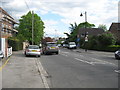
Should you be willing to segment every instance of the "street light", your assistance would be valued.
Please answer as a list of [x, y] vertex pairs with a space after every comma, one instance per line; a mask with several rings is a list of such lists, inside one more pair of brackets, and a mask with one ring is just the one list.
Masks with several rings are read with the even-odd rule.
[[83, 14], [85, 14], [85, 22], [87, 22], [87, 12], [85, 10], [85, 13], [82, 13], [80, 15], [82, 18]]
[[[87, 47], [88, 37], [88, 33], [89, 32], [85, 31], [85, 36], [84, 34], [85, 41], [84, 46], [85, 44], [85, 50], [87, 53]], [[85, 24], [87, 21], [87, 12], [85, 10], [85, 13], [82, 13], [80, 15], [82, 18], [83, 14], [85, 14]], [[86, 24], [85, 27], [86, 29]]]

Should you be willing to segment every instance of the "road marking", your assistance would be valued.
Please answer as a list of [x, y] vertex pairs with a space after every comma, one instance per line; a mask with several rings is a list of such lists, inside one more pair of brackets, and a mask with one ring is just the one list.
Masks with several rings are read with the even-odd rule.
[[[115, 65], [116, 67], [116, 64], [109, 62], [101, 60], [94, 58], [90, 58], [94, 60], [95, 60], [95, 61], [91, 62], [94, 64], [106, 64]], [[97, 61], [98, 62], [94, 62], [96, 61]]]
[[2, 71], [2, 70], [6, 65], [10, 59], [10, 57], [9, 57], [4, 64], [0, 67], [0, 71]]
[[60, 54], [67, 57], [69, 55], [64, 54]]
[[46, 71], [44, 69], [40, 61], [38, 60], [40, 59], [36, 59], [36, 63], [38, 67], [38, 69], [41, 75], [42, 80], [45, 87], [46, 88], [48, 88], [48, 90], [49, 90], [49, 86], [48, 84], [45, 76], [48, 76]]
[[113, 70], [117, 73], [120, 73], [120, 70]]
[[90, 64], [91, 65], [95, 65], [91, 62], [88, 62], [88, 61], [76, 58], [73, 58], [84, 63]]

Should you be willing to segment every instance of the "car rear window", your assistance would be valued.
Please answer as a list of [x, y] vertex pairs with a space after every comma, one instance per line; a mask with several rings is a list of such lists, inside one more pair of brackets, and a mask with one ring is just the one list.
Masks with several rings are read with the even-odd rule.
[[39, 49], [39, 46], [29, 46], [28, 49]]

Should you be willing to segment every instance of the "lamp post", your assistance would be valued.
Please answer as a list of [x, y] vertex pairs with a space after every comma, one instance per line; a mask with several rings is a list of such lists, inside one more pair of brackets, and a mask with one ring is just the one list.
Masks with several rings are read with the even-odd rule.
[[[87, 48], [88, 38], [88, 32], [86, 30], [84, 36], [85, 40], [84, 44], [85, 48], [86, 53], [87, 52]], [[85, 13], [82, 13], [80, 15], [82, 18], [83, 14], [85, 14], [85, 24], [87, 21], [87, 12], [85, 10]], [[85, 27], [86, 29], [86, 24]]]
[[85, 10], [85, 13], [82, 13], [80, 15], [82, 18], [83, 14], [85, 14], [85, 22], [87, 22], [87, 12]]

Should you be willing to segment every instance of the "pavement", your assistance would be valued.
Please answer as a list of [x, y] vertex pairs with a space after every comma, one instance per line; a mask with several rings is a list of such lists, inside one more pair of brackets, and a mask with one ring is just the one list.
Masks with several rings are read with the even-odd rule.
[[2, 71], [0, 71], [2, 74], [2, 88], [45, 88], [48, 86], [45, 83], [45, 81], [43, 77], [45, 75], [41, 75], [44, 73], [41, 73], [42, 71], [40, 67], [42, 67], [39, 61], [40, 58], [32, 57], [25, 57], [23, 53], [23, 51], [16, 51], [18, 52], [13, 52], [13, 55], [11, 57], [6, 60], [5, 61], [5, 58], [3, 62], [5, 62], [2, 66]]

